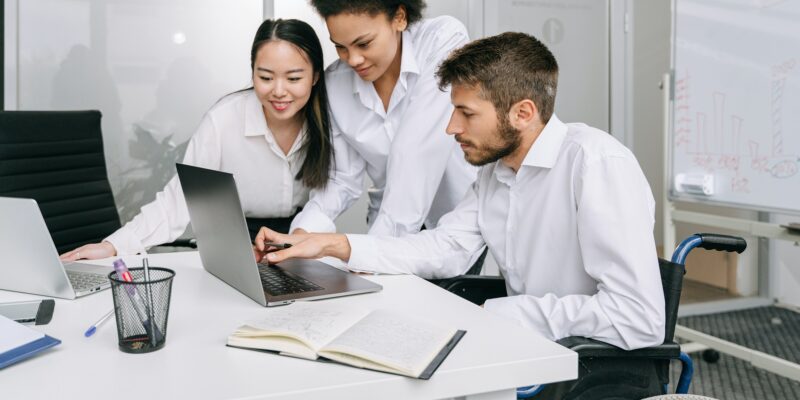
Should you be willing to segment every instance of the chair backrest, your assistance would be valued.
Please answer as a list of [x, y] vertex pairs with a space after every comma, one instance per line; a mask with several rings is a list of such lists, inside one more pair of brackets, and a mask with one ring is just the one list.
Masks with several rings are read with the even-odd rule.
[[682, 284], [685, 271], [685, 266], [682, 264], [678, 264], [659, 258], [659, 265], [665, 301], [665, 314], [666, 318], [664, 343], [669, 343], [673, 341], [675, 328], [677, 322], [678, 312], [682, 288]]
[[87, 243], [97, 242], [120, 227], [119, 217], [108, 179], [104, 155], [99, 111], [0, 111], [0, 196], [32, 198], [38, 202], [47, 226], [59, 253]]

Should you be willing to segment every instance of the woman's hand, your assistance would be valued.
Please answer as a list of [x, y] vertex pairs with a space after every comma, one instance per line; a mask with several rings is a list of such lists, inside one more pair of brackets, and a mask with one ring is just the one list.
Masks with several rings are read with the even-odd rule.
[[70, 262], [82, 259], [100, 259], [115, 256], [117, 253], [113, 245], [109, 242], [105, 242], [88, 244], [60, 255], [60, 260], [64, 262]]

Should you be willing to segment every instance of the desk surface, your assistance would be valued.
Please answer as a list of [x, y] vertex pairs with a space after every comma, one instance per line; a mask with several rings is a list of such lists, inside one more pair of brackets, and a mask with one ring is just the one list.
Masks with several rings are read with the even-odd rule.
[[[199, 399], [242, 398], [253, 399], [272, 398], [303, 399], [322, 394], [327, 399], [381, 398], [386, 399], [431, 399], [478, 394], [480, 398], [513, 398], [513, 387], [572, 379], [577, 376], [577, 357], [575, 353], [511, 322], [490, 313], [415, 276], [368, 276], [385, 288], [381, 292], [322, 301], [398, 310], [445, 323], [468, 332], [428, 382], [334, 364], [315, 362], [226, 347], [226, 338], [244, 321], [265, 316], [270, 312], [202, 269], [197, 252], [150, 255], [151, 265], [168, 267], [176, 271], [165, 348], [146, 354], [127, 354], [118, 350], [114, 318], [104, 324], [92, 338], [84, 338], [83, 332], [113, 306], [110, 290], [75, 300], [57, 300], [53, 319], [50, 324], [34, 328], [62, 340], [62, 344], [38, 356], [0, 371], [0, 398], [78, 398], [82, 399], [103, 398], [128, 399], [190, 398]], [[26, 300], [40, 297], [0, 290], [0, 301]], [[139, 265], [139, 257], [126, 257], [128, 265]]]

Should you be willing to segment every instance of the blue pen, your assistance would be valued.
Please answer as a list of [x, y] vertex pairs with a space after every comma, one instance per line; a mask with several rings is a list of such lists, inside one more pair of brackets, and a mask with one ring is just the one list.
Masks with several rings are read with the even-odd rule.
[[86, 331], [84, 334], [85, 337], [89, 337], [93, 335], [96, 331], [99, 326], [108, 319], [114, 314], [114, 310], [113, 309], [107, 313], [102, 317], [88, 329]]

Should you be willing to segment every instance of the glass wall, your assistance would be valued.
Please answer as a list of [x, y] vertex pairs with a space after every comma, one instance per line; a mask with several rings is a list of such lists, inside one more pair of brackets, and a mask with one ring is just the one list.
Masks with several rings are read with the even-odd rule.
[[151, 200], [173, 174], [175, 161], [181, 159], [186, 145], [206, 110], [223, 95], [250, 85], [250, 47], [256, 30], [263, 18], [263, 0], [169, 0], [26, 0], [6, 3], [6, 25], [9, 21], [9, 5], [16, 8], [16, 36], [6, 34], [6, 47], [15, 51], [10, 62], [16, 63], [16, 81], [11, 84], [12, 94], [6, 93], [6, 109], [33, 110], [65, 110], [98, 109], [103, 113], [102, 125], [109, 176], [123, 223], [133, 217], [142, 205]]

